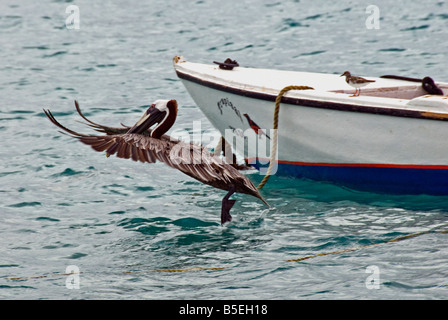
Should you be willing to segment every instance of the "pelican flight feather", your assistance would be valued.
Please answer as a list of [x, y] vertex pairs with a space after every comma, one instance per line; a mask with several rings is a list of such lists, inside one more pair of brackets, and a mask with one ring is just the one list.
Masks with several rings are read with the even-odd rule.
[[111, 127], [102, 125], [89, 120], [80, 110], [79, 104], [75, 101], [76, 110], [85, 121], [87, 125], [105, 135], [97, 135], [83, 134], [72, 130], [64, 126], [57, 121], [50, 110], [43, 110], [51, 122], [67, 134], [92, 147], [95, 151], [106, 152], [106, 156], [115, 155], [120, 158], [149, 163], [162, 162], [205, 184], [228, 192], [222, 201], [221, 216], [221, 224], [232, 220], [230, 210], [236, 201], [228, 199], [234, 192], [248, 194], [258, 198], [268, 205], [252, 182], [244, 175], [221, 158], [210, 153], [205, 147], [192, 143], [187, 143], [173, 138], [165, 134], [175, 122], [177, 115], [177, 100], [156, 100], [134, 126]]

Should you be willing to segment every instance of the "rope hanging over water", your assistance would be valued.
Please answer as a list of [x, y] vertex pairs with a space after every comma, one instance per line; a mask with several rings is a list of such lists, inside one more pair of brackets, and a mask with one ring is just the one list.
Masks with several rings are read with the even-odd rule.
[[314, 90], [314, 88], [307, 86], [290, 85], [283, 88], [279, 93], [276, 98], [275, 103], [274, 115], [273, 126], [274, 132], [273, 139], [273, 143], [271, 149], [271, 153], [269, 165], [266, 175], [257, 187], [259, 189], [263, 188], [270, 176], [275, 163], [278, 141], [278, 123], [280, 107], [280, 103], [283, 97], [288, 91], [295, 90], [310, 90], [308, 89]]

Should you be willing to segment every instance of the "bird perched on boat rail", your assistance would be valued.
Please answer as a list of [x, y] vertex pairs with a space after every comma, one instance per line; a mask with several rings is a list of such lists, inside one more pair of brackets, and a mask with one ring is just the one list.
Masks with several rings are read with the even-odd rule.
[[349, 71], [345, 71], [340, 77], [345, 76], [346, 78], [346, 82], [351, 86], [355, 88], [355, 92], [352, 96], [352, 97], [357, 96], [361, 95], [360, 94], [361, 89], [360, 88], [365, 86], [372, 82], [375, 82], [375, 80], [370, 80], [357, 76], [352, 76], [350, 72]]
[[[56, 120], [50, 110], [43, 110], [51, 122], [71, 136], [90, 146], [96, 151], [101, 152], [105, 151], [107, 156], [114, 155], [121, 158], [150, 163], [160, 161], [205, 184], [228, 191], [222, 201], [221, 214], [221, 224], [233, 220], [229, 212], [236, 200], [228, 199], [234, 192], [248, 194], [258, 198], [268, 205], [251, 181], [231, 165], [226, 163], [220, 158], [211, 154], [204, 146], [177, 140], [165, 134], [175, 122], [177, 115], [177, 100], [156, 100], [147, 110], [134, 126], [118, 128], [100, 125], [86, 118], [80, 110], [79, 104], [75, 101], [76, 110], [89, 126], [106, 135], [91, 135], [79, 133], [65, 127]], [[149, 128], [157, 124], [153, 129]]]

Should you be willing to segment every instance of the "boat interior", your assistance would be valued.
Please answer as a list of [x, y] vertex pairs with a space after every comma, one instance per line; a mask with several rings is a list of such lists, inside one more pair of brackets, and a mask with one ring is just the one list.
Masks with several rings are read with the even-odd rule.
[[[411, 100], [423, 96], [428, 95], [428, 93], [423, 89], [421, 85], [412, 85], [408, 86], [387, 87], [379, 88], [363, 88], [361, 91], [361, 95], [367, 96], [382, 97], [387, 98], [404, 99]], [[350, 89], [346, 90], [335, 90], [331, 92], [339, 93], [352, 94], [354, 91], [354, 89]], [[448, 93], [448, 85], [442, 85], [438, 84], [438, 87], [443, 91], [445, 95]]]

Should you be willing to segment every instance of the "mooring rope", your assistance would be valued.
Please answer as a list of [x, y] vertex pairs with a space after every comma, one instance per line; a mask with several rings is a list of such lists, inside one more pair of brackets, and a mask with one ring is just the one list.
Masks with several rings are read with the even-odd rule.
[[[138, 270], [132, 271], [125, 271], [121, 274], [131, 274], [152, 273], [179, 273], [183, 272], [206, 271], [214, 271], [226, 269], [231, 267], [193, 267], [189, 268], [167, 269]], [[81, 272], [77, 272], [73, 273], [55, 273], [43, 275], [30, 276], [14, 277], [8, 277], [0, 278], [1, 279], [13, 281], [18, 281], [27, 280], [38, 279], [54, 277], [63, 277], [75, 275], [79, 275], [84, 274]]]
[[[448, 234], [448, 230], [432, 230], [430, 231], [425, 231], [413, 233], [395, 238], [384, 242], [350, 248], [327, 252], [311, 255], [299, 258], [284, 260], [286, 262], [299, 262], [310, 259], [324, 256], [344, 253], [373, 247], [402, 241], [423, 235], [433, 233]], [[131, 274], [154, 273], [178, 273], [187, 272], [210, 271], [219, 271], [232, 268], [229, 266], [227, 267], [196, 267], [172, 269], [157, 269], [145, 270], [125, 271], [121, 274]], [[2, 277], [0, 280], [19, 281], [55, 277], [70, 276], [76, 274], [84, 274], [81, 272], [76, 273], [56, 273], [44, 275], [27, 276], [17, 277]]]
[[[257, 187], [259, 189], [263, 188], [266, 183], [271, 175], [274, 166], [276, 155], [278, 143], [278, 124], [280, 107], [280, 103], [282, 98], [288, 91], [295, 90], [314, 90], [313, 87], [298, 85], [291, 85], [283, 88], [276, 97], [275, 104], [273, 123], [274, 134], [272, 139], [273, 143], [271, 147], [271, 154], [268, 169], [263, 179]], [[231, 148], [226, 141], [222, 135], [217, 145], [214, 149], [213, 155], [218, 155], [227, 147]], [[223, 140], [225, 144], [223, 147]]]
[[263, 188], [266, 183], [271, 175], [272, 170], [275, 162], [278, 142], [278, 123], [280, 107], [280, 103], [282, 98], [288, 91], [295, 90], [310, 90], [308, 89], [314, 90], [314, 88], [307, 86], [290, 85], [283, 88], [279, 93], [276, 98], [275, 103], [274, 116], [273, 125], [274, 133], [272, 142], [270, 160], [268, 169], [263, 179], [257, 187], [259, 189]]
[[343, 253], [350, 252], [366, 248], [392, 243], [401, 241], [416, 237], [422, 235], [432, 233], [440, 233], [444, 234], [448, 233], [448, 230], [443, 230], [439, 231], [426, 231], [414, 233], [399, 237], [383, 242], [368, 245], [351, 248], [344, 249], [330, 252], [326, 252], [308, 256], [303, 257], [294, 259], [289, 259], [285, 261], [292, 262], [298, 262], [313, 258], [330, 255]]

